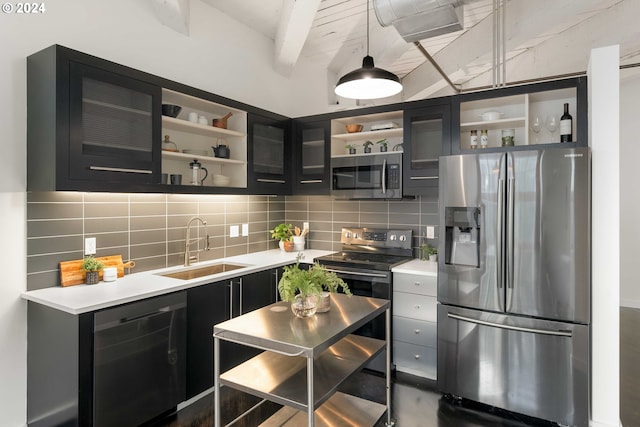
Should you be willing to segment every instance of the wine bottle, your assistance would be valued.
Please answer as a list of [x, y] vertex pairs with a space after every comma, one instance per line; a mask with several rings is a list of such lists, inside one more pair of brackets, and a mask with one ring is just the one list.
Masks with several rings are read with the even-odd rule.
[[565, 142], [572, 142], [572, 117], [569, 113], [569, 104], [564, 102], [564, 113], [561, 117], [560, 122], [560, 141], [564, 143]]

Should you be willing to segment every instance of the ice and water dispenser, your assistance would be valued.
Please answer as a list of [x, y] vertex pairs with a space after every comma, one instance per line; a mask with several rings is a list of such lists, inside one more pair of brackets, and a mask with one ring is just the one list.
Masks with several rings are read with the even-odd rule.
[[479, 267], [480, 240], [481, 236], [480, 229], [480, 209], [476, 207], [445, 207], [445, 264]]

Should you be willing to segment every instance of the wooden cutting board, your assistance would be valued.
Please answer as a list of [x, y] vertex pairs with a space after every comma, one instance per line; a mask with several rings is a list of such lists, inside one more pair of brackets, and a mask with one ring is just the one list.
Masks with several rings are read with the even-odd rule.
[[[61, 286], [63, 287], [81, 284], [85, 283], [86, 277], [86, 272], [81, 268], [83, 260], [64, 261], [59, 263], [60, 267], [60, 274]], [[135, 266], [135, 262], [131, 261], [123, 263], [121, 255], [112, 255], [114, 256], [97, 257], [95, 258], [104, 264], [104, 267], [117, 267], [117, 277], [124, 277], [124, 268], [131, 268]], [[103, 277], [103, 271], [99, 271], [100, 281]]]

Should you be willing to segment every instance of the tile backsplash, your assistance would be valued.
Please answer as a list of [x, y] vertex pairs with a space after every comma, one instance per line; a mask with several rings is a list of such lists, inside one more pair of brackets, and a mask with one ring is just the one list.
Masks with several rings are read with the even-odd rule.
[[[84, 238], [95, 237], [97, 244], [97, 256], [122, 255], [124, 261], [134, 260], [136, 265], [132, 272], [182, 265], [184, 256], [186, 225], [192, 217], [199, 216], [207, 222], [207, 228], [194, 222], [191, 230], [192, 250], [203, 248], [202, 237], [209, 233], [211, 250], [198, 252], [201, 261], [277, 248], [277, 242], [270, 238], [269, 230], [279, 223], [285, 222], [302, 227], [303, 222], [310, 222], [310, 232], [307, 239], [307, 248], [326, 250], [340, 250], [340, 231], [343, 226], [361, 226], [412, 229], [414, 247], [419, 246], [425, 233], [425, 225], [438, 225], [437, 200], [425, 197], [412, 200], [388, 201], [352, 201], [334, 200], [328, 196], [248, 196], [58, 192], [31, 192], [27, 197], [27, 289], [31, 290], [60, 285], [58, 262], [83, 258]], [[249, 224], [249, 236], [230, 237], [230, 226], [238, 226], [242, 232], [242, 224]]]

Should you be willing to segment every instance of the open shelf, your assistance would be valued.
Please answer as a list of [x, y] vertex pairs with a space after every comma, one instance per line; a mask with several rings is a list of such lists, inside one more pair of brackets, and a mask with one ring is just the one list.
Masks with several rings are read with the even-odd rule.
[[167, 116], [162, 116], [162, 120], [163, 128], [186, 132], [199, 135], [217, 138], [236, 137], [243, 137], [247, 135], [245, 133], [227, 129], [218, 128], [213, 126], [205, 125]]
[[[314, 425], [318, 427], [331, 427], [339, 425], [356, 426], [373, 426], [384, 414], [386, 410], [386, 406], [350, 395], [339, 392], [334, 395], [323, 405], [314, 411]], [[296, 409], [285, 406], [269, 418], [258, 427], [304, 427], [308, 426], [308, 418], [306, 412], [297, 411]]]
[[[265, 351], [252, 359], [220, 375], [221, 384], [228, 385], [239, 390], [303, 411], [307, 411], [307, 358], [286, 356], [271, 352]], [[349, 335], [324, 351], [314, 361], [314, 371], [316, 380], [314, 384], [314, 396], [315, 408], [323, 404], [335, 391], [337, 387], [354, 373], [361, 369], [365, 363], [385, 348], [385, 341], [354, 335]]]

